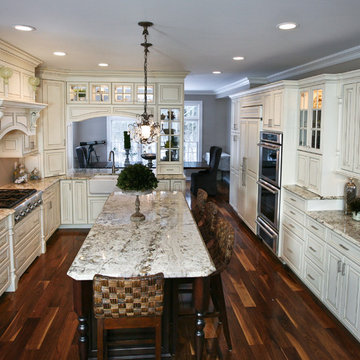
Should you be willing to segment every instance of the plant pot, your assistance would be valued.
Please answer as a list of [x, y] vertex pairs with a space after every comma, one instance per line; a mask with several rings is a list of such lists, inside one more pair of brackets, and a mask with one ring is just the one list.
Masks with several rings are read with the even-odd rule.
[[360, 221], [360, 212], [357, 212], [353, 211], [352, 214], [352, 218], [357, 221]]

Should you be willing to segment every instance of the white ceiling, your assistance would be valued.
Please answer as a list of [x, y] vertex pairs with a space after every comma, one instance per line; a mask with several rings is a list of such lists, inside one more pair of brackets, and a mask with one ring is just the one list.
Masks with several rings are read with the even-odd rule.
[[[151, 21], [155, 24], [150, 30], [149, 40], [153, 45], [149, 57], [149, 70], [172, 71], [190, 71], [185, 83], [185, 89], [192, 91], [215, 91], [224, 86], [246, 77], [265, 77], [360, 45], [360, 0], [354, 0], [126, 0], [60, 0], [56, 1], [42, 0], [3, 0], [0, 13], [0, 38], [43, 60], [43, 67], [78, 70], [98, 70], [98, 62], [110, 63], [108, 70], [143, 70], [143, 50], [139, 45], [143, 40], [138, 21]], [[285, 21], [294, 21], [301, 25], [298, 29], [286, 32], [277, 30], [275, 25]], [[28, 24], [36, 27], [37, 31], [28, 33], [16, 31], [11, 27], [15, 24]], [[68, 55], [64, 57], [57, 57], [51, 54], [57, 50], [65, 51]], [[232, 57], [238, 55], [244, 56], [246, 61], [234, 62]], [[213, 75], [212, 70], [222, 70], [222, 75]]]

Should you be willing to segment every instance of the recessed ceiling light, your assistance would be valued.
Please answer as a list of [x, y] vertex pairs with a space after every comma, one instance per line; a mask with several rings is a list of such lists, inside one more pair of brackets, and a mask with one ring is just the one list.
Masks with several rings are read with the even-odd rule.
[[35, 31], [36, 29], [35, 27], [28, 25], [22, 25], [18, 24], [20, 25], [16, 25], [13, 27], [17, 30], [22, 31], [27, 31], [27, 32], [31, 31]]
[[53, 52], [53, 55], [58, 56], [64, 56], [67, 54], [64, 52], [60, 51], [57, 51]]
[[99, 63], [98, 66], [103, 67], [107, 67], [110, 65], [106, 63]]
[[244, 57], [242, 56], [236, 56], [232, 58], [234, 59], [232, 60], [239, 61], [244, 60]]
[[214, 71], [211, 73], [216, 74], [221, 74], [221, 71]]
[[283, 30], [292, 30], [298, 27], [299, 25], [294, 22], [283, 22], [285, 23], [281, 23], [276, 26], [278, 29]]

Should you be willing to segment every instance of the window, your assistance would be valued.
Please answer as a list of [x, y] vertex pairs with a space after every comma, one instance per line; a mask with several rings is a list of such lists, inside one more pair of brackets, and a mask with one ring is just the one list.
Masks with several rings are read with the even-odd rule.
[[196, 162], [201, 161], [201, 150], [202, 146], [201, 142], [202, 126], [202, 101], [185, 101], [184, 104], [184, 162]]
[[[116, 116], [108, 116], [107, 119], [107, 151], [108, 155], [111, 150], [114, 151], [115, 157], [115, 162], [121, 165], [125, 163], [126, 155], [124, 148], [124, 131], [129, 131], [129, 125], [135, 122], [137, 120], [135, 118], [131, 118]], [[141, 153], [145, 152], [150, 153], [156, 153], [156, 143], [148, 145], [142, 145], [135, 142], [131, 139], [131, 146], [129, 159], [131, 163], [141, 162], [146, 163], [141, 157]]]

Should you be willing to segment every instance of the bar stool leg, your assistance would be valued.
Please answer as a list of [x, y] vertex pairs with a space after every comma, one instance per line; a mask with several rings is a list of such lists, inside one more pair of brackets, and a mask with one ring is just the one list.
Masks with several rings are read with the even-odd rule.
[[104, 348], [104, 338], [103, 340], [104, 332], [104, 320], [100, 318], [98, 318], [97, 321], [97, 356], [98, 360], [103, 360]]
[[156, 321], [155, 330], [155, 346], [156, 356], [156, 360], [160, 360], [161, 358], [161, 317], [157, 317]]

